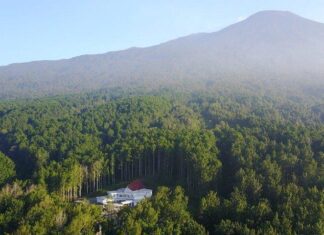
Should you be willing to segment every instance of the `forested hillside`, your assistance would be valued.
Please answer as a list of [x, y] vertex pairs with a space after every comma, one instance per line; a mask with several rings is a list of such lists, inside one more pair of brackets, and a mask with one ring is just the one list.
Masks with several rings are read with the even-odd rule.
[[[28, 100], [6, 101], [0, 102], [0, 233], [19, 234], [95, 234], [100, 224], [106, 234], [227, 234], [324, 234], [324, 228], [324, 136], [323, 113], [320, 103], [306, 97], [290, 98], [275, 96], [256, 95], [233, 91], [225, 95], [218, 92], [177, 92], [170, 90], [149, 93], [140, 91], [108, 91], [79, 95]], [[153, 198], [142, 202], [134, 208], [127, 208], [121, 211], [115, 221], [102, 217], [99, 208], [87, 203], [76, 204], [74, 200], [115, 185], [129, 182], [134, 179], [141, 179], [155, 189]]]

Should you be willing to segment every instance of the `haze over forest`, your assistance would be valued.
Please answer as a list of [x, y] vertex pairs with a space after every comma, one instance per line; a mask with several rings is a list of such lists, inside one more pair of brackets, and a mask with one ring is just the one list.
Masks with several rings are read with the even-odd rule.
[[245, 20], [213, 33], [200, 33], [184, 37], [154, 46], [145, 48], [131, 48], [126, 50], [106, 53], [97, 55], [83, 55], [69, 59], [54, 61], [40, 61], [17, 64], [0, 67], [0, 97], [5, 98], [51, 95], [93, 90], [103, 88], [120, 86], [127, 87], [141, 86], [153, 88], [174, 85], [190, 88], [202, 86], [217, 86], [222, 82], [235, 82], [245, 86], [251, 82], [257, 86], [266, 87], [270, 85], [279, 88], [283, 86], [292, 89], [305, 90], [310, 93], [323, 94], [324, 74], [324, 24], [306, 19], [289, 12], [279, 11], [264, 11], [255, 14]]

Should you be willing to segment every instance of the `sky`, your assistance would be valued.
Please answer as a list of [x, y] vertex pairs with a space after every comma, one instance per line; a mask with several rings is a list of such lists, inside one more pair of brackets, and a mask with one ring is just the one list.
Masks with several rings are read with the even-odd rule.
[[150, 46], [193, 33], [204, 32], [214, 32], [239, 21], [259, 11], [266, 10], [282, 10], [289, 11], [310, 19], [324, 23], [324, 0], [136, 0], [122, 0], [118, 1], [102, 0], [0, 0], [0, 59], [0, 65], [46, 59], [50, 60], [68, 58], [84, 54], [95, 54], [124, 49], [135, 46], [140, 47]]

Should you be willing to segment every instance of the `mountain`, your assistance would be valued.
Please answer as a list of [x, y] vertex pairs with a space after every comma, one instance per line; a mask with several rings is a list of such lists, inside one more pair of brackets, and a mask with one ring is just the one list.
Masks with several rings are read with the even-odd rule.
[[270, 84], [274, 82], [285, 83], [288, 87], [297, 83], [319, 89], [324, 82], [324, 24], [306, 19], [289, 12], [277, 11], [264, 11], [254, 14], [245, 20], [214, 33], [202, 33], [191, 35], [154, 46], [145, 48], [132, 48], [125, 50], [96, 55], [85, 55], [63, 60], [51, 61], [40, 61], [8, 65], [0, 67], [0, 86], [5, 89], [0, 89], [0, 97], [8, 97], [57, 94], [61, 93], [85, 91], [105, 87], [142, 85], [151, 86], [197, 82], [211, 84], [218, 81], [255, 81]]

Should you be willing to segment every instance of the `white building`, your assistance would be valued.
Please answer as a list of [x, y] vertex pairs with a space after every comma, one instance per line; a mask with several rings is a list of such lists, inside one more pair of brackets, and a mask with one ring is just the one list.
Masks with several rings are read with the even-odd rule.
[[152, 191], [153, 190], [144, 188], [143, 184], [139, 181], [134, 181], [125, 188], [121, 188], [113, 191], [109, 191], [107, 192], [107, 196], [96, 197], [96, 202], [100, 204], [106, 205], [109, 202], [113, 202], [111, 203], [116, 204], [134, 206], [140, 201], [146, 198], [150, 198], [152, 195]]
[[96, 197], [96, 202], [95, 200], [96, 203], [105, 205], [109, 202], [109, 198], [106, 196], [98, 196], [100, 197]]
[[131, 190], [131, 189], [127, 187], [125, 188], [121, 188], [117, 190], [113, 191], [108, 191], [108, 198], [112, 200], [113, 202], [117, 202], [121, 203], [127, 201], [131, 201], [133, 206], [134, 206], [140, 201], [146, 198], [150, 198], [152, 195], [152, 191], [153, 190], [144, 188], [136, 190]]

